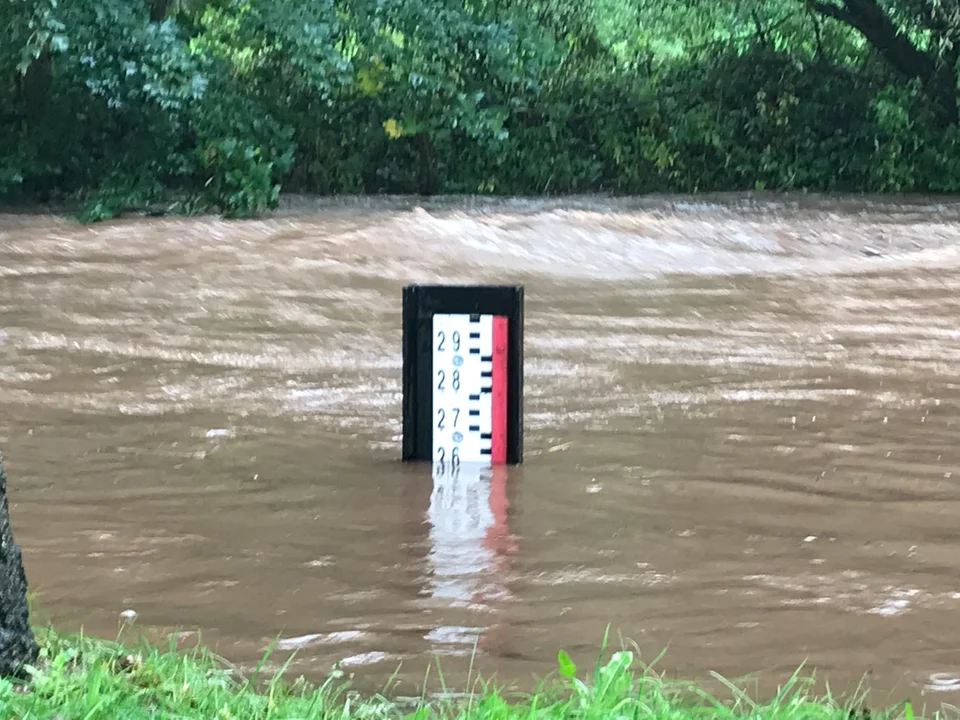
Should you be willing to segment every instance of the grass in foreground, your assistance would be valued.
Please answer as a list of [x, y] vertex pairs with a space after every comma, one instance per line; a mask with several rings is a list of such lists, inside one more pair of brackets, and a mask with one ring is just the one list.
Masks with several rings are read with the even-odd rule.
[[415, 703], [398, 703], [381, 695], [361, 697], [335, 676], [317, 687], [300, 680], [287, 684], [280, 679], [284, 669], [269, 679], [241, 678], [228, 664], [201, 647], [187, 651], [163, 650], [143, 645], [132, 651], [117, 643], [79, 636], [62, 636], [50, 630], [39, 630], [42, 658], [22, 684], [0, 679], [0, 718], [77, 720], [159, 718], [193, 720], [279, 720], [339, 718], [343, 720], [389, 718], [478, 720], [596, 718], [675, 720], [914, 720], [914, 710], [907, 704], [871, 714], [862, 710], [862, 703], [843, 704], [829, 696], [816, 698], [807, 693], [810, 682], [796, 675], [771, 699], [757, 703], [728, 683], [733, 700], [724, 703], [689, 685], [672, 684], [648, 669], [636, 669], [632, 651], [618, 651], [604, 664], [599, 663], [587, 679], [581, 679], [573, 662], [562, 650], [558, 655], [558, 678], [527, 694], [509, 692], [478, 682], [474, 694], [453, 700], [424, 697]]

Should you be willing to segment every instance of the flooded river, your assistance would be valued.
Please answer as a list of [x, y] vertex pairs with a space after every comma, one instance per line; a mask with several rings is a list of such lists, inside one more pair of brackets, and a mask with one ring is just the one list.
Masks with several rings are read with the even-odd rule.
[[[292, 670], [319, 679], [337, 659], [371, 686], [381, 684], [400, 666], [398, 692], [415, 692], [430, 658], [439, 655], [449, 686], [461, 687], [476, 644], [475, 670], [524, 687], [553, 668], [559, 647], [591, 667], [607, 623], [651, 660], [666, 648], [659, 669], [688, 679], [752, 673], [776, 683], [805, 661], [836, 690], [852, 689], [865, 675], [879, 698], [957, 701], [960, 665], [960, 203], [808, 198], [723, 197], [633, 200], [299, 202], [264, 220], [132, 219], [86, 227], [48, 215], [0, 215], [0, 441], [10, 478], [14, 525], [40, 615], [64, 629], [115, 636], [121, 611], [136, 610], [137, 626], [155, 634], [197, 631], [223, 655], [249, 668], [275, 639], [277, 664], [297, 650]], [[409, 283], [523, 283], [526, 290], [525, 463], [482, 480], [465, 478], [453, 498], [434, 495], [430, 468], [400, 463], [401, 288]]]

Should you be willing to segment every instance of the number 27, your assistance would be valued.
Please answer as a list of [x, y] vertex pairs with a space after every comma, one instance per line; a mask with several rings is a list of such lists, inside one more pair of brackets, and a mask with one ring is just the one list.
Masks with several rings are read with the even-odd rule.
[[[437, 428], [442, 431], [445, 427], [446, 411], [442, 408], [437, 410], [439, 418]], [[453, 416], [453, 427], [456, 428], [460, 412], [460, 408], [452, 408]]]

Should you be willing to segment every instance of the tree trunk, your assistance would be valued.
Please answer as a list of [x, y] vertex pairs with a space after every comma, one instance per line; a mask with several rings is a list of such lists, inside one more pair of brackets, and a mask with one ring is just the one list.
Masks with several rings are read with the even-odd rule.
[[29, 612], [27, 600], [27, 583], [20, 549], [13, 539], [9, 516], [6, 479], [0, 458], [0, 676], [22, 676], [24, 664], [34, 664], [39, 653], [29, 621]]
[[52, 58], [48, 48], [44, 48], [40, 55], [31, 62], [24, 73], [19, 79], [18, 85], [21, 99], [23, 100], [26, 117], [31, 121], [38, 121], [45, 114], [47, 107], [53, 80], [52, 67]]
[[421, 131], [414, 136], [416, 140], [419, 156], [418, 191], [421, 195], [431, 196], [436, 194], [439, 190], [439, 177], [434, 146], [427, 132]]
[[957, 105], [957, 80], [955, 68], [937, 59], [934, 54], [921, 51], [904, 34], [900, 33], [893, 21], [879, 5], [876, 0], [842, 0], [842, 4], [809, 0], [810, 7], [820, 14], [840, 21], [858, 30], [870, 44], [893, 69], [906, 78], [920, 80], [925, 93], [932, 103], [942, 126], [956, 124], [960, 118]]
[[150, 7], [150, 22], [157, 23], [161, 22], [166, 18], [168, 9], [168, 0], [152, 0]]

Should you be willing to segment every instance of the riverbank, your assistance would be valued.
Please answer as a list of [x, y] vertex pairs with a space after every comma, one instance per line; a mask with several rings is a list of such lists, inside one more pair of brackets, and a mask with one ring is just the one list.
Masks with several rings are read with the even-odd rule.
[[720, 701], [689, 685], [671, 682], [651, 670], [640, 668], [629, 649], [605, 654], [604, 663], [588, 669], [580, 668], [561, 650], [556, 673], [532, 692], [501, 689], [476, 680], [473, 694], [414, 699], [391, 698], [389, 684], [382, 695], [364, 696], [351, 690], [341, 674], [335, 670], [322, 685], [311, 685], [299, 678], [291, 683], [281, 679], [283, 668], [271, 677], [245, 676], [201, 646], [185, 651], [140, 645], [134, 648], [90, 637], [61, 635], [51, 630], [40, 630], [41, 660], [23, 683], [0, 680], [0, 718], [123, 718], [129, 720], [140, 718], [268, 718], [275, 720], [310, 718], [460, 718], [464, 720], [495, 718], [650, 718], [680, 720], [699, 718], [769, 720], [912, 719], [921, 715], [908, 703], [879, 711], [868, 708], [862, 698], [850, 703], [809, 694], [806, 682], [799, 673], [773, 697], [755, 701], [730, 685], [731, 701]]

